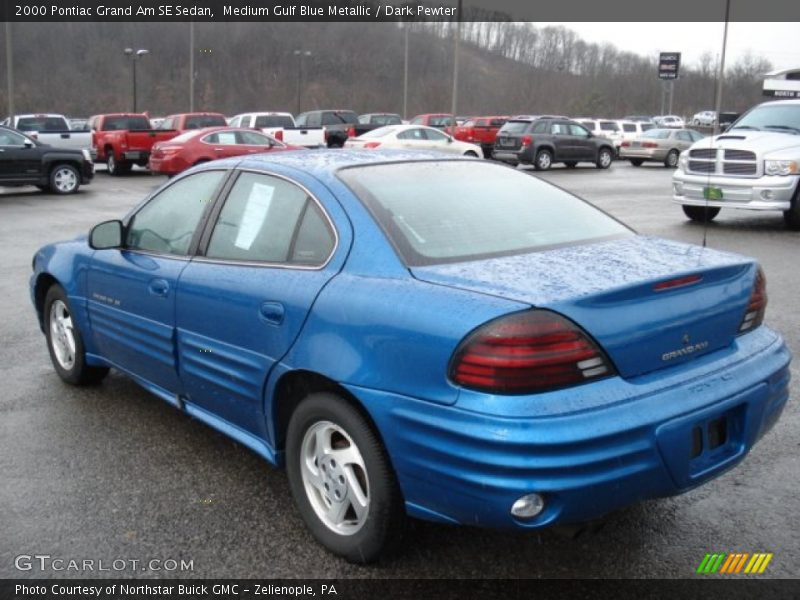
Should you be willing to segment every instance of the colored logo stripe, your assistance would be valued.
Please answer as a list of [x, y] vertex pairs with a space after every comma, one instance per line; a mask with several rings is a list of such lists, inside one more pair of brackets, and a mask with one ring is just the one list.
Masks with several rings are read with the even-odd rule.
[[697, 573], [706, 574], [737, 574], [741, 573], [750, 574], [760, 574], [765, 572], [767, 566], [773, 557], [773, 553], [755, 553], [751, 555], [750, 553], [706, 553], [696, 571]]

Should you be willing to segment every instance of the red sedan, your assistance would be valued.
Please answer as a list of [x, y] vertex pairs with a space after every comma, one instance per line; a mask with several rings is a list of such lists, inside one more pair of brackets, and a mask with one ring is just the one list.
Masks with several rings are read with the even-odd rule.
[[149, 161], [149, 167], [152, 172], [171, 176], [200, 163], [222, 158], [267, 152], [304, 149], [299, 146], [288, 145], [268, 135], [250, 129], [225, 127], [215, 127], [189, 131], [169, 140], [157, 143], [153, 146]]

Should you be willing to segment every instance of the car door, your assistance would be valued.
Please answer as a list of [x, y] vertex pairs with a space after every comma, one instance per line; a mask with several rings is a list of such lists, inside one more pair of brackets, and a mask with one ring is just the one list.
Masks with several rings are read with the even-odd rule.
[[586, 161], [594, 162], [597, 158], [598, 147], [597, 138], [592, 135], [586, 128], [576, 123], [570, 123], [569, 128], [573, 153], [573, 160]]
[[[340, 269], [346, 250], [333, 259], [338, 243], [338, 233], [319, 198], [328, 199], [328, 208], [336, 208], [329, 191], [314, 180], [301, 182], [276, 175], [244, 171], [239, 173], [226, 198], [211, 217], [198, 256], [185, 269], [180, 279], [177, 297], [177, 337], [180, 372], [188, 411], [215, 424], [221, 420], [258, 437], [266, 437], [263, 389], [270, 370], [286, 353], [297, 336], [318, 293], [330, 278]], [[346, 226], [346, 219], [339, 215], [340, 228]], [[346, 248], [350, 238], [348, 233], [342, 244]]]
[[452, 143], [452, 138], [444, 133], [434, 129], [425, 129], [421, 130], [427, 139], [427, 143], [424, 147], [429, 149], [433, 149], [445, 152], [458, 153], [458, 151]]
[[225, 158], [235, 156], [242, 154], [242, 150], [237, 137], [237, 132], [233, 131], [220, 131], [206, 135], [202, 138], [201, 143], [209, 145], [213, 156], [216, 159]]
[[268, 137], [260, 133], [253, 131], [237, 131], [236, 135], [240, 150], [239, 154], [253, 154], [273, 151], [277, 146], [273, 145]]
[[428, 149], [430, 143], [423, 128], [417, 127], [413, 127], [400, 132], [396, 136], [399, 147], [411, 149]]
[[570, 132], [568, 123], [559, 121], [553, 121], [550, 126], [550, 131], [552, 138], [554, 150], [554, 161], [572, 160], [576, 160], [576, 150], [573, 137]]
[[690, 147], [694, 142], [694, 141], [689, 131], [685, 130], [679, 130], [673, 133], [674, 138], [675, 146], [682, 152]]
[[172, 401], [180, 389], [175, 358], [174, 338], [176, 289], [179, 277], [189, 262], [190, 253], [199, 236], [199, 226], [228, 172], [223, 170], [210, 170], [183, 177], [157, 193], [134, 214], [126, 226], [125, 241], [122, 249], [97, 250], [93, 255], [87, 275], [87, 300], [92, 335], [101, 355], [114, 365], [140, 378], [151, 390]]
[[37, 146], [25, 136], [9, 129], [1, 129], [0, 134], [0, 181], [37, 181], [42, 174], [41, 147]]

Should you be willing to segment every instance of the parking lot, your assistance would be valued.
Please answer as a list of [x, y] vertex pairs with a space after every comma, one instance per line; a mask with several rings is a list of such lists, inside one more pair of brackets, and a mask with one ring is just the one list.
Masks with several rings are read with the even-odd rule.
[[[327, 553], [308, 533], [294, 507], [286, 477], [244, 447], [172, 408], [115, 371], [101, 386], [80, 389], [65, 385], [55, 374], [27, 292], [33, 252], [43, 244], [84, 234], [97, 222], [121, 216], [166, 179], [137, 169], [128, 177], [111, 178], [100, 167], [93, 182], [72, 196], [44, 195], [34, 188], [0, 189], [0, 327], [3, 342], [0, 346], [0, 467], [2, 518], [0, 526], [0, 577], [75, 577], [92, 573], [16, 571], [13, 558], [20, 554], [46, 554], [67, 559], [190, 560], [192, 572], [122, 572], [123, 576], [382, 578], [692, 577], [706, 552], [774, 552], [766, 577], [795, 577], [800, 570], [800, 538], [797, 534], [800, 427], [797, 363], [793, 367], [792, 398], [781, 420], [738, 468], [680, 497], [645, 502], [610, 516], [604, 530], [573, 540], [553, 532], [514, 534], [412, 522], [399, 556], [377, 567], [358, 567]], [[659, 165], [636, 167], [618, 161], [606, 172], [587, 164], [571, 170], [558, 166], [540, 176], [586, 198], [641, 233], [701, 244], [704, 226], [686, 220], [679, 206], [670, 203], [671, 171]], [[765, 269], [769, 299], [766, 322], [782, 333], [796, 356], [800, 351], [800, 285], [795, 263], [800, 234], [785, 230], [781, 213], [759, 214], [724, 210], [707, 228], [708, 246], [757, 257]]]

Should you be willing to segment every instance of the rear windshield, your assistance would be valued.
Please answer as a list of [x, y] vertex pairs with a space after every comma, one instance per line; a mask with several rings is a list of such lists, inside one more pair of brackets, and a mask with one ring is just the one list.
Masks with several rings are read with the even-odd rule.
[[358, 124], [358, 117], [353, 111], [340, 111], [338, 112], [326, 112], [322, 113], [322, 125], [353, 124]]
[[57, 117], [27, 117], [18, 119], [17, 129], [21, 131], [30, 132], [66, 131], [70, 129], [64, 119]]
[[651, 129], [641, 135], [641, 137], [645, 138], [656, 139], [666, 139], [670, 137], [671, 131], [666, 129]]
[[523, 133], [527, 128], [530, 124], [530, 121], [518, 121], [512, 120], [505, 123], [502, 127], [500, 132], [506, 134], [512, 134]]
[[255, 127], [264, 128], [279, 127], [286, 128], [290, 128], [294, 127], [294, 123], [291, 117], [278, 115], [262, 115], [256, 117], [255, 123]]
[[381, 125], [395, 125], [402, 124], [402, 120], [399, 115], [393, 114], [385, 114], [381, 115], [372, 115], [370, 119], [370, 124]]
[[447, 115], [440, 115], [438, 116], [431, 116], [429, 120], [429, 125], [433, 127], [446, 127], [454, 124], [453, 118]]
[[184, 129], [199, 129], [207, 127], [225, 126], [228, 124], [222, 115], [196, 115], [194, 116], [187, 116], [185, 119]]
[[477, 161], [423, 161], [362, 166], [340, 170], [339, 176], [356, 194], [368, 208], [406, 264], [410, 267], [457, 262], [524, 253], [624, 236], [634, 235], [628, 228], [582, 200], [544, 181], [506, 167]]
[[126, 130], [151, 130], [151, 125], [148, 119], [142, 116], [118, 116], [116, 117], [106, 117], [103, 124], [103, 131]]

